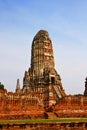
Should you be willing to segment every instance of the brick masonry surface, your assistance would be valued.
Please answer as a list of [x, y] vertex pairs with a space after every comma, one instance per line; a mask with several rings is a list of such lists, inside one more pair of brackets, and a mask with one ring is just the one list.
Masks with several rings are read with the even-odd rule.
[[3, 125], [5, 124], [1, 125], [0, 126], [0, 130], [54, 130], [52, 129], [57, 130], [87, 130], [87, 123], [85, 122], [80, 122], [76, 123], [74, 122], [72, 123], [36, 123], [22, 124], [11, 124]]

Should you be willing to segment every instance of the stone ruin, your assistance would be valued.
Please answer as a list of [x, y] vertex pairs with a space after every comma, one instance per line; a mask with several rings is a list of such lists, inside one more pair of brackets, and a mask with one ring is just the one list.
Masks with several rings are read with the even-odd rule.
[[19, 79], [17, 80], [16, 91], [14, 92], [7, 92], [7, 90], [0, 90], [0, 119], [39, 119], [37, 118], [44, 119], [42, 118], [50, 119], [54, 119], [60, 117], [87, 117], [87, 78], [86, 78], [84, 95], [75, 95], [77, 96], [71, 95], [67, 95], [64, 90], [61, 82], [61, 78], [59, 74], [57, 72], [55, 68], [54, 57], [53, 53], [52, 42], [47, 31], [43, 30], [40, 30], [35, 36], [33, 39], [32, 43], [31, 54], [31, 63], [30, 67], [27, 72], [26, 70], [25, 72], [23, 80], [23, 86], [21, 90], [20, 85]]
[[23, 87], [22, 92], [26, 94], [27, 93], [36, 92], [44, 98], [44, 107], [51, 106], [51, 105], [55, 105], [59, 100], [59, 99], [64, 97], [65, 95], [64, 89], [63, 89], [60, 76], [55, 69], [54, 58], [52, 44], [51, 40], [50, 40], [48, 32], [43, 30], [40, 30], [35, 36], [32, 43], [31, 56], [31, 65], [28, 71], [25, 71], [25, 73], [23, 81]]

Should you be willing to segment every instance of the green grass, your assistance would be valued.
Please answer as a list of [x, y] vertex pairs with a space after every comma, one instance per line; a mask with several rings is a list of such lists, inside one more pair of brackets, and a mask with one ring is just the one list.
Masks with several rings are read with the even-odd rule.
[[41, 119], [37, 120], [4, 120], [0, 121], [0, 124], [21, 124], [34, 123], [55, 123], [60, 122], [64, 123], [71, 122], [87, 122], [87, 118], [60, 118], [55, 120], [47, 119], [43, 119], [39, 120]]

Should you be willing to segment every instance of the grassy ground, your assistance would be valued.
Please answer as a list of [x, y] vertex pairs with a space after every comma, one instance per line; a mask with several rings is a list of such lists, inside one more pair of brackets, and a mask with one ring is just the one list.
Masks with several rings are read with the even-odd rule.
[[51, 123], [60, 122], [64, 123], [71, 122], [87, 122], [87, 118], [60, 118], [56, 120], [44, 119], [39, 120], [41, 119], [38, 120], [0, 120], [0, 124], [20, 124], [33, 123], [49, 123], [47, 122]]

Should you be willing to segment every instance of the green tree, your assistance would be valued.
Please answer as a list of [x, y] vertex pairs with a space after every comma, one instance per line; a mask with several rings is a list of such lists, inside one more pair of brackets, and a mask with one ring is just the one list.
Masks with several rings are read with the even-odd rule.
[[2, 85], [0, 81], [0, 90], [4, 90], [4, 86], [3, 83]]

